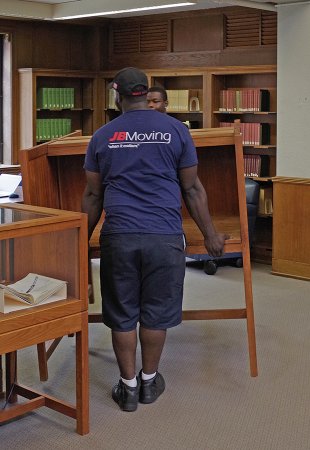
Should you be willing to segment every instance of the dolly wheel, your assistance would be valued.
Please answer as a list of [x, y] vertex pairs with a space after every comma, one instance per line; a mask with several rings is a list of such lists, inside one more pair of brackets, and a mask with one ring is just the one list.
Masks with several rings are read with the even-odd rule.
[[211, 260], [210, 261], [206, 261], [205, 260], [203, 269], [206, 274], [210, 275], [214, 275], [216, 273], [217, 269], [217, 265], [215, 261]]
[[235, 264], [237, 268], [242, 268], [243, 266], [243, 259], [241, 258], [237, 258]]

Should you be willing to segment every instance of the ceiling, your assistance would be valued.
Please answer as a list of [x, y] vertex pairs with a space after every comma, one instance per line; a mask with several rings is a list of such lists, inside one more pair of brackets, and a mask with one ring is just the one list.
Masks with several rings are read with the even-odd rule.
[[[29, 18], [41, 20], [65, 20], [74, 19], [82, 17], [104, 17], [111, 18], [163, 13], [193, 10], [197, 10], [228, 6], [243, 6], [252, 8], [276, 11], [279, 6], [301, 3], [308, 3], [310, 0], [187, 0], [112, 0], [72, 0], [0, 0], [0, 16], [4, 17], [19, 18]], [[161, 7], [158, 9], [154, 9], [144, 10], [145, 6], [147, 8]], [[182, 5], [176, 6], [177, 3], [187, 3], [187, 5]]]

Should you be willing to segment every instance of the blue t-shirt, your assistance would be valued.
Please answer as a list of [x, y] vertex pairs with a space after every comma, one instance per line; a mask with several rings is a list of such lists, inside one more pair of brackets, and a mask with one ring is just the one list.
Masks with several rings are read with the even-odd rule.
[[103, 234], [118, 233], [146, 233], [167, 234], [182, 233], [181, 200], [178, 172], [179, 169], [197, 165], [197, 153], [190, 134], [186, 126], [179, 121], [165, 114], [150, 110], [135, 110], [124, 113], [95, 132], [89, 144], [85, 160], [84, 168], [88, 171], [100, 173], [104, 189], [104, 208], [106, 215], [102, 231]]

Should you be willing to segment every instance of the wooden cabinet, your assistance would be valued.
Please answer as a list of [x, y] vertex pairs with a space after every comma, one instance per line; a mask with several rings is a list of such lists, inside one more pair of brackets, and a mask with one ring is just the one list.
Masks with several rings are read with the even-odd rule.
[[274, 215], [272, 273], [278, 275], [289, 276], [306, 280], [310, 280], [310, 237], [309, 233], [310, 213], [310, 179], [282, 177], [277, 177], [273, 180], [274, 188]]
[[[21, 279], [31, 272], [67, 281], [68, 298], [64, 300], [42, 303], [36, 306], [19, 310], [5, 314], [0, 313], [0, 355], [6, 354], [6, 391], [10, 407], [0, 410], [0, 423], [11, 419], [42, 406], [48, 407], [75, 419], [78, 433], [83, 434], [88, 433], [88, 417], [89, 413], [88, 398], [88, 333], [87, 318], [88, 296], [87, 265], [87, 218], [85, 214], [26, 205], [11, 205], [7, 204], [0, 207], [0, 271], [2, 283], [11, 283]], [[17, 350], [70, 334], [76, 334], [76, 371], [72, 374], [76, 387], [76, 406], [68, 402], [34, 390], [18, 383], [18, 376], [15, 362]], [[30, 401], [20, 403], [16, 401], [18, 396], [24, 397]]]
[[47, 141], [67, 134], [76, 129], [81, 129], [84, 135], [90, 135], [97, 129], [100, 124], [98, 101], [97, 74], [93, 72], [23, 68], [19, 70], [19, 114], [20, 119], [19, 136], [19, 148], [29, 148], [41, 142]]

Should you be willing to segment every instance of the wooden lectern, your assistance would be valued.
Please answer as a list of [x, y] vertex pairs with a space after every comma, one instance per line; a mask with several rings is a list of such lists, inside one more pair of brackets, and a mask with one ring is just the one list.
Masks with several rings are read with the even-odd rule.
[[[207, 192], [210, 210], [216, 229], [226, 233], [230, 236], [225, 245], [225, 253], [232, 253], [241, 252], [243, 259], [245, 302], [245, 307], [241, 309], [193, 311], [183, 311], [183, 320], [228, 319], [234, 319], [241, 318], [246, 319], [248, 336], [251, 376], [257, 376], [257, 366], [252, 288], [246, 202], [243, 161], [242, 138], [239, 125], [235, 124], [232, 128], [217, 128], [192, 130], [192, 136], [197, 149], [199, 162], [198, 169], [199, 177]], [[73, 135], [20, 151], [25, 203], [55, 207], [80, 211], [81, 200], [86, 181], [83, 167], [84, 157], [90, 137], [80, 136], [78, 132]], [[184, 207], [183, 209], [183, 225], [187, 241], [187, 254], [206, 254], [202, 235]], [[91, 245], [94, 255], [99, 254], [98, 227], [92, 236]], [[89, 315], [89, 322], [96, 322], [101, 321], [101, 314]]]

